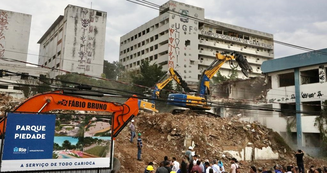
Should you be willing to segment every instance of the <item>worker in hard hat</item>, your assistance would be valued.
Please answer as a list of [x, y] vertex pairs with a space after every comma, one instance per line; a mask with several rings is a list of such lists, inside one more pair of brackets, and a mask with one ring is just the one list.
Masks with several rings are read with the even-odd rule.
[[137, 159], [140, 161], [141, 161], [142, 147], [141, 133], [138, 133], [137, 145], [138, 149]]
[[131, 123], [129, 127], [130, 129], [131, 139], [130, 137], [130, 142], [133, 143], [133, 139], [135, 136], [135, 129], [134, 120], [131, 120]]
[[148, 165], [146, 169], [145, 173], [151, 173], [155, 170], [154, 169], [152, 165]]

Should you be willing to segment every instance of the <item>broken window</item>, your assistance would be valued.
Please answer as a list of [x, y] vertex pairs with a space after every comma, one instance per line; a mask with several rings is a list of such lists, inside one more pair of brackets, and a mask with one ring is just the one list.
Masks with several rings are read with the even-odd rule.
[[295, 84], [294, 78], [294, 74], [292, 71], [291, 73], [281, 74], [279, 76], [279, 87], [283, 87], [296, 85]]
[[185, 43], [186, 48], [188, 46], [190, 46], [191, 42], [190, 40], [186, 40]]
[[281, 114], [284, 116], [295, 116], [296, 114], [296, 107], [295, 103], [291, 103], [293, 104], [280, 104]]
[[318, 83], [319, 81], [319, 73], [318, 69], [312, 69], [314, 70], [301, 71], [301, 84], [303, 84]]
[[[307, 116], [311, 115], [315, 116], [320, 115], [321, 111], [321, 102], [319, 101], [315, 101], [311, 102], [302, 102], [302, 109], [303, 115], [309, 115]], [[315, 96], [315, 93], [302, 93], [301, 97], [304, 98], [311, 98]]]
[[102, 13], [98, 11], [96, 12], [96, 16], [102, 16]]

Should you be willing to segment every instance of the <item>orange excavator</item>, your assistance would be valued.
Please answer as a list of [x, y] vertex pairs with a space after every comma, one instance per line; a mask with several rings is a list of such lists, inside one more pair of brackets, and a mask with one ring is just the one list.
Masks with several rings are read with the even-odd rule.
[[[110, 169], [113, 169], [113, 162], [114, 151], [113, 146], [115, 138], [123, 129], [130, 121], [133, 117], [137, 116], [139, 111], [138, 102], [138, 98], [135, 96], [133, 96], [127, 100], [124, 104], [95, 100], [81, 97], [80, 95], [89, 96], [104, 96], [104, 94], [95, 93], [91, 93], [75, 91], [68, 91], [60, 90], [36, 95], [28, 99], [12, 110], [13, 113], [45, 113], [50, 111], [59, 110], [89, 111], [94, 112], [106, 112], [113, 113], [111, 120], [111, 133], [112, 141], [111, 150]], [[0, 119], [0, 132], [5, 132], [6, 118]], [[5, 133], [0, 133], [1, 136]]]

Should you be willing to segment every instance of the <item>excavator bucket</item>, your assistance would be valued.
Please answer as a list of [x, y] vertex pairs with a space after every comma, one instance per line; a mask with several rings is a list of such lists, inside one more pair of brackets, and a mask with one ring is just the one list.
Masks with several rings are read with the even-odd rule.
[[236, 54], [235, 57], [236, 55], [236, 60], [238, 64], [241, 68], [243, 70], [241, 70], [243, 74], [247, 77], [248, 77], [248, 72], [252, 72], [252, 68], [249, 64], [246, 58], [244, 58], [244, 56], [240, 54]]

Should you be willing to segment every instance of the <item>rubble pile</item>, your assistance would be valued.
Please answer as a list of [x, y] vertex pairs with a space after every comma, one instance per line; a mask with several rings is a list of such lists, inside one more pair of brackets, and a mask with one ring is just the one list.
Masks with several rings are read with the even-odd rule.
[[[247, 169], [251, 165], [255, 165], [258, 167], [272, 168], [274, 164], [285, 165], [292, 163], [295, 164], [294, 152], [277, 133], [257, 123], [243, 122], [236, 118], [223, 118], [206, 115], [202, 115], [190, 112], [185, 112], [181, 114], [159, 113], [154, 115], [149, 113], [141, 113], [135, 118], [137, 133], [141, 133], [143, 142], [142, 161], [137, 160], [137, 154], [136, 137], [133, 144], [129, 142], [130, 136], [129, 128], [127, 126], [116, 139], [115, 150], [115, 155], [121, 162], [121, 172], [141, 172], [149, 162], [154, 162], [156, 167], [167, 155], [170, 159], [175, 156], [180, 163], [184, 152], [190, 145], [194, 144], [194, 151], [202, 159], [218, 159], [223, 161], [226, 168], [230, 168], [229, 159], [233, 157], [227, 150], [241, 151], [246, 147], [259, 148], [266, 147], [270, 147], [272, 151], [279, 154], [279, 158], [274, 160], [264, 160], [240, 161], [241, 169]], [[312, 165], [321, 166], [326, 165], [326, 161], [305, 157], [305, 166]]]

